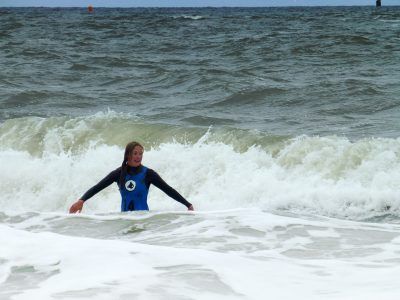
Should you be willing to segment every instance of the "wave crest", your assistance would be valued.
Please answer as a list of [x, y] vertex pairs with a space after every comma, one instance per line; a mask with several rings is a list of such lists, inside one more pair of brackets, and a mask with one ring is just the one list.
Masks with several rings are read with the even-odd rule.
[[[10, 120], [0, 125], [0, 164], [2, 168], [0, 184], [0, 204], [3, 210], [51, 211], [66, 210], [73, 200], [120, 164], [125, 143], [134, 137], [139, 137], [139, 141], [145, 141], [146, 150], [144, 164], [154, 169], [171, 185], [202, 210], [228, 209], [254, 207], [264, 210], [286, 210], [360, 220], [377, 217], [387, 214], [400, 217], [398, 195], [400, 175], [400, 139], [368, 138], [352, 141], [343, 137], [312, 137], [308, 136], [286, 137], [269, 136], [264, 133], [225, 128], [204, 130], [154, 124], [145, 124], [130, 116], [110, 112], [77, 119], [57, 118], [44, 119], [34, 118]], [[87, 207], [88, 212], [119, 211], [119, 197], [117, 189], [113, 187], [102, 192], [89, 201]], [[161, 210], [184, 209], [157, 189], [152, 189], [149, 202], [152, 209]]]

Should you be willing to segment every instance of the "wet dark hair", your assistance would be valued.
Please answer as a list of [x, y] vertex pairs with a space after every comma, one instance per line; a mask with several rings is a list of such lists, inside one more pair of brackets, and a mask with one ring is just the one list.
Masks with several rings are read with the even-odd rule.
[[125, 183], [125, 179], [127, 172], [128, 167], [127, 162], [129, 157], [133, 151], [135, 147], [140, 146], [143, 150], [144, 148], [140, 143], [133, 141], [129, 143], [128, 143], [125, 148], [124, 158], [121, 167], [121, 172], [119, 180], [119, 184], [120, 188], [122, 188], [124, 183]]

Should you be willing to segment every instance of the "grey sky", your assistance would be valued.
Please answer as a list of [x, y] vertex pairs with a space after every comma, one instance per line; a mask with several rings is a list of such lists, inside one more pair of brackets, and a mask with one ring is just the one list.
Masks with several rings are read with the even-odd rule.
[[[214, 6], [218, 7], [223, 6], [308, 6], [320, 6], [335, 5], [339, 6], [346, 5], [375, 5], [375, 0], [113, 0], [50, 0], [0, 0], [0, 6], [5, 7], [10, 6], [38, 6], [61, 7], [85, 7], [90, 4], [96, 7], [166, 7], [189, 7]], [[400, 0], [382, 0], [382, 5], [400, 5]]]

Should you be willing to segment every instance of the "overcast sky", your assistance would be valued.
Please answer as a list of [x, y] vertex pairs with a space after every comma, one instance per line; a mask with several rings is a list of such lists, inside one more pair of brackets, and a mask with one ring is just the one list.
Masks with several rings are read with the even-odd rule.
[[[219, 7], [222, 6], [260, 6], [264, 7], [277, 6], [319, 6], [336, 5], [340, 6], [345, 5], [375, 5], [375, 0], [87, 0], [31, 0], [0, 0], [0, 6], [6, 7], [17, 6], [37, 6], [60, 7], [85, 7], [90, 4], [96, 7], [166, 7], [190, 7], [213, 6]], [[400, 0], [381, 0], [383, 5], [400, 5]]]

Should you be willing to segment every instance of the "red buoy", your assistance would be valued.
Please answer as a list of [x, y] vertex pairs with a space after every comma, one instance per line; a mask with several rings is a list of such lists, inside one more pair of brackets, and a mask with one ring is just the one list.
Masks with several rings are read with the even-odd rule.
[[88, 7], [88, 12], [91, 13], [93, 12], [93, 7], [94, 6], [90, 5]]

